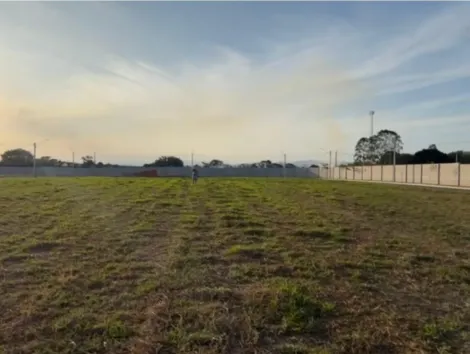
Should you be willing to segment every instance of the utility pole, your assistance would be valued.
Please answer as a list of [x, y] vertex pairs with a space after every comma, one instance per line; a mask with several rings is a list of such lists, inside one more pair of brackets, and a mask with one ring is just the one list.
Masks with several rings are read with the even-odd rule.
[[35, 141], [33, 144], [33, 176], [35, 177], [37, 176], [36, 171], [36, 155], [37, 145]]
[[283, 158], [284, 156], [283, 169], [283, 176], [285, 179], [286, 175], [286, 155], [284, 152], [284, 154]]
[[328, 178], [331, 179], [331, 175], [332, 159], [332, 152], [330, 149], [329, 154], [329, 159], [328, 174]]
[[73, 168], [75, 168], [75, 154], [76, 153], [72, 152], [72, 160]]
[[334, 167], [337, 167], [338, 165], [337, 161], [338, 151], [335, 151], [335, 162]]
[[396, 149], [397, 143], [395, 138], [394, 144], [393, 157], [393, 182], [396, 182]]

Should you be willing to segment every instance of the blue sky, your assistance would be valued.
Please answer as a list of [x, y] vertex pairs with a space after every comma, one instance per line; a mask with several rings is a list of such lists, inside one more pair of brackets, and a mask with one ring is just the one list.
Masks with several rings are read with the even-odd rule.
[[470, 138], [467, 134], [470, 124], [470, 3], [404, 2], [301, 2], [175, 3], [151, 2], [0, 3], [0, 148], [27, 147], [38, 140], [38, 154], [70, 158], [72, 150], [78, 156], [97, 153], [97, 159], [122, 163], [142, 163], [163, 155], [177, 155], [187, 160], [193, 149], [197, 160], [219, 158], [227, 161], [280, 160], [285, 152], [290, 160], [323, 159], [327, 150], [339, 150], [341, 159], [347, 159], [358, 139], [369, 134], [368, 110], [376, 110], [375, 129], [393, 129], [403, 137], [406, 151], [414, 151], [434, 143], [443, 150], [470, 149]]

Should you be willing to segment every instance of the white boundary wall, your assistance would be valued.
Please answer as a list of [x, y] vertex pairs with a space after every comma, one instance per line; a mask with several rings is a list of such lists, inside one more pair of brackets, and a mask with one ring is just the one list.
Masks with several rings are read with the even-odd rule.
[[330, 170], [322, 167], [319, 173], [321, 178], [343, 180], [356, 180], [380, 182], [391, 182], [409, 184], [418, 184], [463, 187], [470, 187], [470, 164], [450, 163], [446, 164], [431, 164], [409, 165], [384, 165], [362, 166], [335, 167]]

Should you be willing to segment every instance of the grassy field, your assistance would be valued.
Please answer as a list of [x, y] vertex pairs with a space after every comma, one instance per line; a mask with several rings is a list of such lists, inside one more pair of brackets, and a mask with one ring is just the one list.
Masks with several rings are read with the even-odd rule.
[[0, 179], [0, 353], [192, 353], [470, 353], [470, 192], [427, 189], [415, 187], [305, 180], [257, 179], [203, 179], [195, 186], [182, 179], [64, 179]]

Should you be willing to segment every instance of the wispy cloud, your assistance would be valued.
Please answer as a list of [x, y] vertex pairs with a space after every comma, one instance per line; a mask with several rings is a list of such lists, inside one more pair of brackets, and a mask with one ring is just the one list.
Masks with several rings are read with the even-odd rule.
[[425, 73], [404, 75], [390, 78], [383, 80], [383, 88], [376, 94], [381, 95], [389, 95], [391, 94], [408, 92], [429, 87], [435, 85], [449, 82], [460, 79], [470, 78], [470, 63], [451, 69], [445, 69], [437, 72], [429, 71]]
[[467, 43], [469, 39], [470, 23], [468, 19], [470, 15], [470, 6], [466, 5], [452, 6], [438, 14], [437, 16], [433, 16], [417, 24], [410, 23], [403, 26], [396, 37], [384, 43], [380, 51], [370, 59], [365, 62], [355, 73], [359, 77], [369, 77], [387, 73], [419, 57], [450, 49], [455, 46]]
[[[386, 29], [364, 29], [355, 25], [354, 18], [323, 17], [337, 20], [321, 21], [321, 35], [304, 28], [296, 41], [263, 32], [263, 27], [252, 31], [263, 52], [250, 52], [232, 45], [207, 41], [202, 34], [184, 37], [178, 25], [192, 31], [186, 23], [170, 23], [166, 33], [152, 35], [152, 16], [144, 20], [117, 4], [27, 4], [1, 4], [0, 10], [0, 140], [11, 146], [44, 138], [51, 139], [43, 148], [45, 154], [68, 157], [71, 150], [97, 152], [104, 158], [144, 161], [162, 154], [188, 155], [191, 149], [202, 155], [245, 161], [279, 155], [284, 151], [296, 159], [309, 157], [325, 148], [349, 149], [367, 127], [365, 105], [373, 106], [377, 96], [393, 99], [393, 94], [412, 91], [461, 78], [470, 73], [463, 60], [456, 69], [436, 64], [431, 71], [421, 66], [418, 71], [401, 70], [415, 60], [468, 43], [470, 6], [455, 5], [417, 23], [407, 22], [399, 32], [387, 33]], [[412, 118], [397, 109], [394, 116], [385, 114], [380, 124], [405, 131], [427, 125], [432, 128], [447, 117]], [[378, 30], [383, 35], [379, 50], [366, 49], [372, 30]], [[414, 102], [415, 108], [432, 110], [433, 106], [425, 101]], [[202, 49], [188, 56], [185, 45], [197, 48], [197, 42]], [[90, 18], [106, 14], [99, 25], [89, 22]], [[451, 104], [459, 101], [458, 97], [449, 97], [440, 104]], [[460, 114], [454, 120], [465, 121], [470, 115]], [[214, 15], [198, 14], [200, 21]], [[238, 43], [250, 41], [249, 37], [241, 36]], [[159, 9], [159, 3], [147, 5]], [[343, 119], [348, 116], [359, 117], [354, 119]]]

